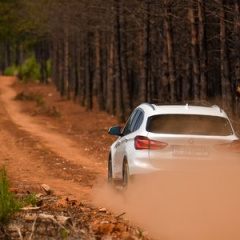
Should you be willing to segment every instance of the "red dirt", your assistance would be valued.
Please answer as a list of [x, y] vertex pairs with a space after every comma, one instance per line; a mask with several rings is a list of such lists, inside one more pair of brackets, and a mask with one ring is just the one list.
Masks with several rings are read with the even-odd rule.
[[[87, 198], [92, 187], [95, 183], [106, 179], [107, 167], [107, 160], [108, 148], [112, 139], [108, 136], [107, 131], [109, 126], [116, 124], [116, 120], [102, 112], [86, 112], [84, 108], [73, 102], [62, 99], [52, 86], [45, 86], [38, 84], [23, 84], [10, 77], [1, 77], [1, 100], [2, 104], [1, 113], [2, 116], [1, 121], [4, 127], [1, 131], [1, 156], [6, 156], [1, 159], [0, 163], [5, 165], [10, 176], [16, 179], [17, 184], [39, 186], [44, 183], [48, 184], [54, 191], [57, 195], [68, 196], [75, 198]], [[16, 94], [21, 92], [27, 95], [31, 94], [33, 95], [40, 94], [44, 102], [44, 106], [37, 106], [36, 102], [32, 101], [14, 101]], [[48, 116], [51, 111], [62, 116]]]

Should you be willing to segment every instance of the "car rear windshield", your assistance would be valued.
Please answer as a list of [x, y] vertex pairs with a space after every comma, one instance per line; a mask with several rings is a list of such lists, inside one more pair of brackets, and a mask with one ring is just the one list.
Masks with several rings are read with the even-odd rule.
[[222, 117], [203, 115], [196, 115], [174, 114], [168, 114], [164, 115], [156, 115], [149, 118], [147, 126], [147, 131], [154, 133], [175, 134], [199, 135], [218, 136], [227, 136], [233, 134], [232, 129], [228, 120], [228, 119]]

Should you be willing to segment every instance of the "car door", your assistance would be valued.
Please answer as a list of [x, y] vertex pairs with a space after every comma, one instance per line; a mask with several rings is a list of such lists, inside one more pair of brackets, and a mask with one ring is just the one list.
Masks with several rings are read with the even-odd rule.
[[137, 109], [131, 114], [124, 128], [122, 133], [122, 137], [119, 138], [115, 146], [116, 149], [114, 159], [114, 167], [116, 171], [117, 175], [118, 175], [121, 177], [122, 172], [122, 168], [123, 160], [126, 154], [126, 149], [129, 142], [132, 138], [132, 136], [131, 136], [134, 130], [134, 125], [135, 127], [138, 118], [141, 112]]

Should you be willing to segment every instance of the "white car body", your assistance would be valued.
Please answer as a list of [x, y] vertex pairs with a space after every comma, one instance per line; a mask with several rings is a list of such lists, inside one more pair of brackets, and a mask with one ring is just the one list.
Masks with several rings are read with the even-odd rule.
[[[120, 127], [111, 128], [108, 133], [119, 136], [115, 142], [111, 145], [109, 156], [109, 180], [122, 179], [124, 182], [124, 175], [134, 175], [166, 170], [170, 169], [174, 170], [190, 164], [198, 160], [201, 162], [207, 160], [216, 160], [216, 154], [223, 149], [222, 146], [226, 146], [234, 141], [238, 139], [228, 117], [224, 111], [215, 105], [211, 107], [180, 105], [162, 105], [158, 106], [153, 104], [143, 103], [135, 109], [129, 118], [124, 129], [120, 132]], [[226, 157], [224, 151], [220, 154], [223, 159]]]

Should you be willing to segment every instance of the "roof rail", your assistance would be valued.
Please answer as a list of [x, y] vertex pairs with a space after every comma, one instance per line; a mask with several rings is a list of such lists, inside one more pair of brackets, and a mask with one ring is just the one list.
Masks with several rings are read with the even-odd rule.
[[155, 110], [155, 106], [153, 104], [146, 102], [142, 103], [145, 104], [149, 106], [154, 110]]
[[222, 109], [217, 105], [213, 105], [210, 107], [217, 109], [221, 112], [222, 112]]

